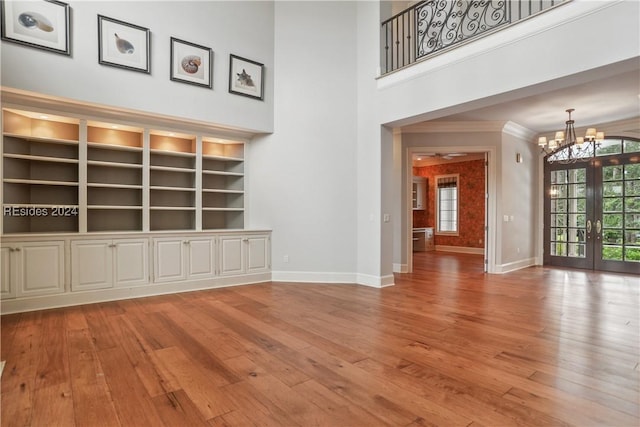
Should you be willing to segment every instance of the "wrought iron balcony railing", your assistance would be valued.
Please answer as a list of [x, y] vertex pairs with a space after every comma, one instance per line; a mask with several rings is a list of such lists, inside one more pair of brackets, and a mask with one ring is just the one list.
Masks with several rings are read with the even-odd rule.
[[425, 0], [382, 22], [382, 73], [385, 74], [412, 64], [435, 54], [488, 34], [510, 24], [527, 19], [571, 0], [523, 0], [519, 1], [507, 0]]

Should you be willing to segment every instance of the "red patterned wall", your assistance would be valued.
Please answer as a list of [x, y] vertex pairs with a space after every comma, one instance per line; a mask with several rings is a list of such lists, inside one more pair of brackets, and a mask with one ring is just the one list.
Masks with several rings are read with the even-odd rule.
[[413, 227], [435, 227], [436, 192], [435, 183], [435, 175], [459, 174], [459, 236], [449, 236], [435, 235], [435, 245], [454, 246], [480, 248], [484, 247], [485, 201], [485, 173], [484, 160], [475, 160], [473, 161], [452, 163], [422, 167], [413, 167], [413, 176], [422, 176], [428, 178], [427, 203], [428, 208], [424, 211], [413, 211]]

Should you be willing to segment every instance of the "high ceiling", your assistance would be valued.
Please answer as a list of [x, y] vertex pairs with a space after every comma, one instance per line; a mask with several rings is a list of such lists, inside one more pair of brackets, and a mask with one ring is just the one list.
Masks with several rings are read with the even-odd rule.
[[[609, 73], [605, 77], [593, 79], [578, 84], [568, 85], [558, 89], [538, 91], [534, 94], [476, 109], [437, 118], [432, 122], [447, 122], [478, 121], [501, 122], [512, 121], [537, 133], [545, 133], [563, 129], [568, 116], [565, 110], [572, 107], [576, 110], [572, 113], [576, 128], [592, 126], [640, 117], [640, 66], [636, 65], [635, 69], [613, 74]], [[426, 122], [406, 126], [404, 130], [423, 126]], [[640, 132], [640, 120], [635, 126], [633, 130]], [[443, 159], [428, 159], [429, 163]], [[461, 157], [453, 161], [462, 161]]]
[[574, 108], [573, 118], [577, 127], [589, 126], [640, 116], [640, 68], [635, 70], [589, 82], [523, 98], [517, 100], [441, 118], [437, 121], [505, 121], [510, 120], [538, 133], [558, 130], [564, 127], [564, 123], [567, 118], [566, 108]]

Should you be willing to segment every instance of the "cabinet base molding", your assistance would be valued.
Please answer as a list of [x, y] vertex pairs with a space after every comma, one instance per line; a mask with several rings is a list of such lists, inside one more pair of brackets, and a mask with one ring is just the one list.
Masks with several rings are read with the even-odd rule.
[[156, 283], [127, 287], [65, 293], [54, 295], [48, 295], [2, 300], [0, 304], [0, 313], [7, 314], [65, 307], [112, 301], [188, 292], [268, 282], [272, 281], [271, 272], [259, 273], [190, 281], [184, 281], [169, 283]]

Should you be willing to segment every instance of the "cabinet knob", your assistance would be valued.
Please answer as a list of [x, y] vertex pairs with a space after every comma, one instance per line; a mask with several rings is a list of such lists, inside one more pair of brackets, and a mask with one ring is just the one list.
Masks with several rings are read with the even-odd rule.
[[185, 240], [184, 242], [183, 240], [183, 244], [188, 245], [186, 244], [190, 244], [190, 241], [189, 240]]
[[108, 247], [113, 248], [117, 247], [116, 246], [116, 244], [109, 244]]
[[17, 247], [15, 248], [14, 249], [15, 252], [20, 252], [21, 250], [21, 248], [19, 247]]

